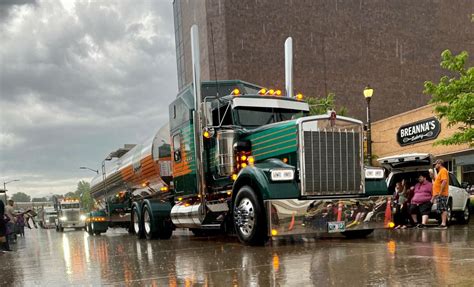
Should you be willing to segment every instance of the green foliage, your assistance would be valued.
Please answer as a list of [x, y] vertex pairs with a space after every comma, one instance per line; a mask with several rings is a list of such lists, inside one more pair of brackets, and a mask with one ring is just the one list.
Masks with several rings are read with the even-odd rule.
[[459, 125], [458, 129], [452, 136], [435, 141], [435, 145], [450, 145], [469, 144], [472, 148], [474, 144], [474, 67], [465, 68], [468, 57], [468, 53], [464, 51], [457, 55], [453, 55], [450, 50], [445, 50], [441, 55], [442, 59], [441, 63], [441, 67], [447, 71], [449, 76], [446, 75], [441, 77], [439, 83], [436, 84], [430, 81], [426, 81], [424, 85], [424, 93], [432, 96], [430, 103], [435, 104], [435, 111], [440, 118], [445, 118], [448, 123], [448, 127]]
[[75, 192], [69, 192], [65, 194], [64, 197], [66, 198], [73, 199], [77, 199], [79, 198], [76, 194]]
[[[330, 93], [326, 96], [328, 97], [318, 98], [312, 98], [314, 97], [307, 98], [306, 102], [307, 102], [310, 107], [310, 115], [317, 115], [326, 114], [328, 110], [335, 110], [335, 95], [334, 93]], [[341, 107], [337, 112], [337, 114], [343, 116], [347, 114], [347, 110], [345, 107]]]
[[87, 211], [91, 211], [93, 208], [93, 200], [90, 194], [90, 184], [87, 182], [82, 180], [78, 182], [77, 188], [75, 192], [76, 197], [81, 199], [81, 207]]
[[42, 197], [36, 198], [37, 197], [33, 198], [32, 198], [31, 202], [46, 202], [48, 201], [46, 197]]
[[12, 195], [10, 199], [11, 199], [16, 202], [29, 202], [31, 201], [31, 197], [28, 195], [22, 192], [17, 192]]

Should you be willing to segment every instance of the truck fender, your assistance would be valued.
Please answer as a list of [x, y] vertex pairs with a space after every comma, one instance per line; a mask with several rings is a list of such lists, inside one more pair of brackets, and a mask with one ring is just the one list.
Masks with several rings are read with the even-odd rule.
[[262, 170], [254, 166], [250, 166], [252, 167], [247, 167], [241, 170], [238, 176], [233, 185], [232, 192], [232, 202], [234, 202], [237, 193], [241, 187], [246, 185], [251, 186], [256, 193], [260, 200], [264, 200], [269, 198], [268, 186], [269, 186], [268, 178], [267, 177]]

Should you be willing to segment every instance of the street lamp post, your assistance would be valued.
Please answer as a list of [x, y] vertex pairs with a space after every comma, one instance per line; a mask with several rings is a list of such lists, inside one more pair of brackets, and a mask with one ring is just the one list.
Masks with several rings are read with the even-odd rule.
[[88, 167], [82, 166], [78, 169], [86, 169], [92, 171], [97, 173], [95, 174], [99, 174], [99, 171]]
[[15, 180], [11, 180], [3, 183], [4, 187], [5, 199], [5, 205], [7, 202], [7, 193], [6, 184], [13, 182], [20, 181], [19, 179], [13, 179]]
[[374, 89], [369, 86], [371, 85], [367, 85], [363, 92], [365, 98], [367, 102], [367, 160], [369, 165], [373, 164], [372, 163], [372, 147], [371, 132], [371, 128], [370, 107], [370, 101], [373, 94]]

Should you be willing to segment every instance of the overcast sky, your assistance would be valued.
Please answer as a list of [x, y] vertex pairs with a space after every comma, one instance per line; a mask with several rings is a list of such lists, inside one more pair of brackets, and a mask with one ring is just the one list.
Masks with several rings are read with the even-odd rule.
[[176, 95], [177, 87], [172, 0], [147, 1], [125, 0], [106, 1], [0, 0], [0, 183], [14, 179], [21, 180], [7, 185], [8, 193], [24, 192], [33, 197], [38, 197], [75, 191], [78, 180], [90, 180], [95, 174], [90, 171], [78, 169], [84, 165], [99, 170], [101, 162], [109, 152], [127, 143], [138, 143], [151, 136], [167, 121], [168, 113], [167, 105]]

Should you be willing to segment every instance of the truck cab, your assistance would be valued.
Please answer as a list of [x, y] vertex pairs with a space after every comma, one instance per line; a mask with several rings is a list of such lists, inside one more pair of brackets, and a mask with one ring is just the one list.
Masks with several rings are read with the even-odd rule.
[[44, 229], [55, 227], [55, 223], [57, 219], [57, 215], [58, 213], [54, 208], [50, 207], [46, 207], [42, 209], [41, 209], [38, 215], [39, 219], [39, 224], [41, 228], [46, 228]]
[[56, 205], [57, 214], [56, 225], [56, 231], [63, 232], [65, 228], [73, 228], [77, 230], [84, 229], [85, 227], [85, 221], [86, 217], [82, 214], [79, 200], [73, 199], [61, 199]]

